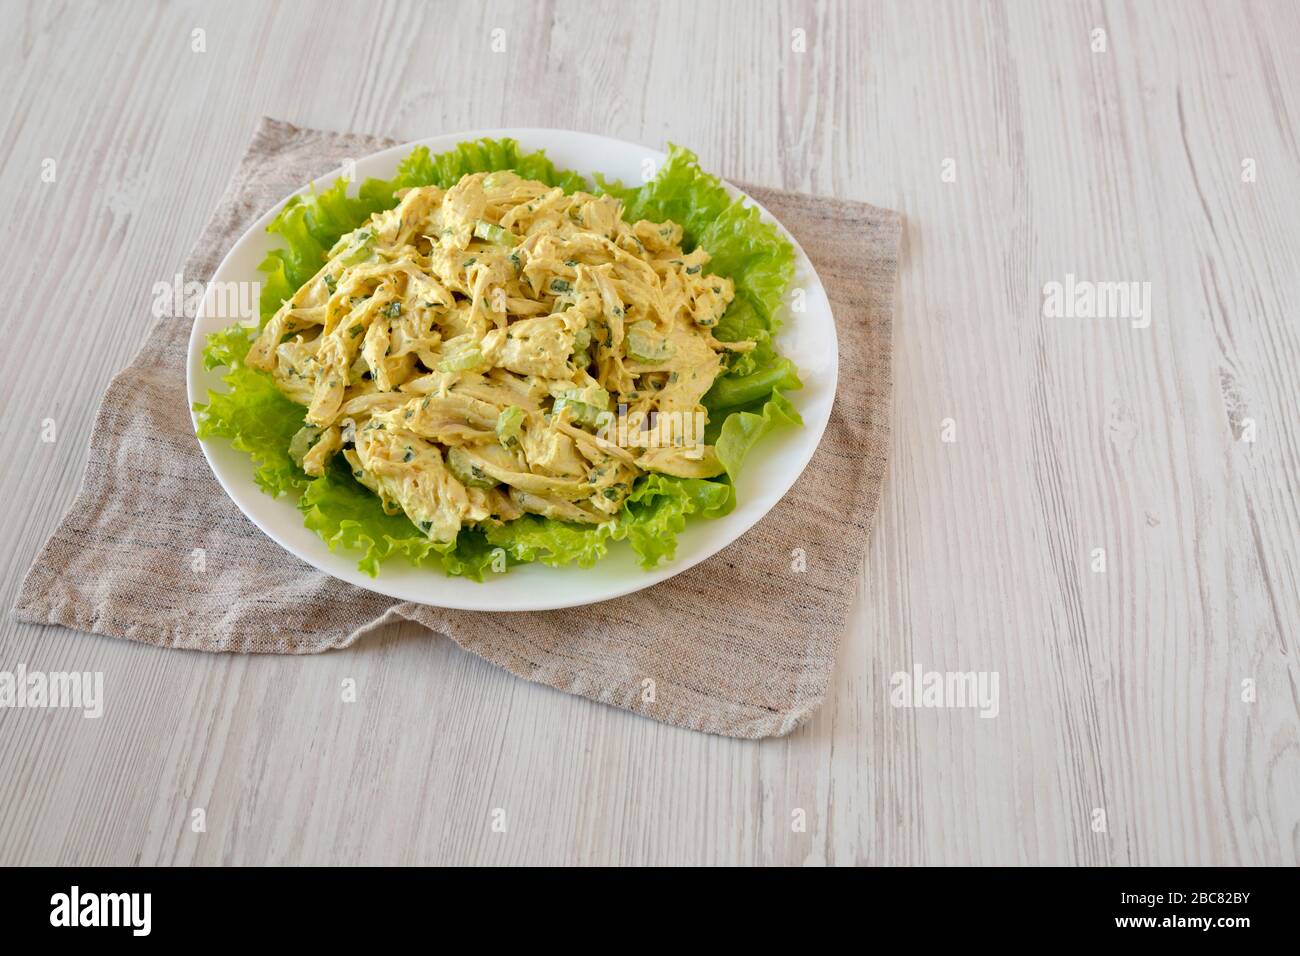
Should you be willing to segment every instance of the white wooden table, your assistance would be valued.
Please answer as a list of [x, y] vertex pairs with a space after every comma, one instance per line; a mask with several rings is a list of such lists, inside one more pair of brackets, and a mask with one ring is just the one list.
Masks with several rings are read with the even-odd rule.
[[[172, 279], [261, 116], [406, 138], [499, 125], [574, 127], [655, 145], [684, 142], [725, 177], [893, 206], [908, 217], [896, 328], [894, 442], [889, 477], [831, 701], [810, 724], [786, 739], [751, 744], [685, 732], [516, 680], [436, 637], [397, 627], [350, 650], [306, 659], [259, 659], [161, 650], [55, 628], [0, 623], [0, 669], [103, 670], [109, 702], [99, 721], [61, 710], [0, 710], [0, 863], [777, 863], [1296, 864], [1300, 857], [1300, 11], [1292, 2], [1223, 3], [651, 4], [192, 4], [60, 7], [0, 1], [0, 247], [7, 277], [0, 373], [6, 465], [0, 475], [0, 598], [8, 609], [26, 566], [75, 494], [98, 395], [147, 333], [153, 283]], [[913, 670], [998, 672], [999, 714], [890, 706], [890, 675]], [[1150, 319], [1045, 317], [1045, 285], [1085, 280], [1150, 282]], [[351, 677], [360, 700], [341, 703], [340, 682]], [[490, 52], [495, 28], [505, 30], [506, 54]]]

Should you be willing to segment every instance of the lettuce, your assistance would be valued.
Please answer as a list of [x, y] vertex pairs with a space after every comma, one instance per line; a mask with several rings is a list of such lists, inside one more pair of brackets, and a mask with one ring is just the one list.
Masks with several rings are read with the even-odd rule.
[[629, 497], [621, 516], [621, 531], [640, 558], [642, 567], [649, 569], [675, 556], [676, 535], [684, 529], [688, 515], [697, 514], [706, 518], [717, 518], [733, 509], [735, 503], [734, 488], [729, 482], [679, 478], [653, 474], [641, 481]]
[[734, 507], [734, 491], [730, 483], [652, 474], [643, 479], [627, 500], [622, 511], [611, 521], [596, 526], [568, 523], [531, 515], [486, 530], [486, 539], [491, 545], [502, 548], [515, 562], [539, 561], [552, 567], [575, 562], [582, 567], [590, 567], [606, 555], [610, 541], [627, 540], [639, 557], [642, 567], [649, 569], [675, 556], [676, 535], [685, 528], [686, 516], [694, 514], [709, 518], [722, 516]]
[[761, 399], [755, 410], [736, 409], [724, 419], [714, 440], [716, 454], [732, 481], [738, 474], [744, 459], [761, 438], [780, 425], [802, 425], [802, 418], [792, 404], [779, 391], [772, 390], [769, 398]]
[[[296, 495], [306, 524], [334, 550], [342, 548], [359, 555], [359, 568], [373, 577], [382, 563], [395, 557], [476, 580], [519, 563], [590, 566], [605, 556], [611, 543], [626, 540], [647, 569], [675, 556], [676, 538], [690, 517], [718, 518], [735, 507], [734, 479], [746, 455], [762, 437], [778, 425], [801, 423], [797, 412], [779, 390], [801, 387], [794, 365], [777, 354], [772, 342], [782, 297], [794, 274], [794, 250], [778, 229], [729, 196], [719, 180], [703, 171], [692, 152], [675, 145], [655, 179], [636, 189], [596, 178], [595, 189], [619, 196], [629, 221], [672, 219], [683, 226], [686, 251], [703, 245], [711, 255], [710, 269], [735, 281], [736, 297], [714, 332], [722, 341], [755, 340], [753, 351], [732, 354], [731, 364], [704, 399], [711, 417], [706, 439], [715, 443], [727, 475], [717, 480], [688, 479], [652, 474], [641, 479], [618, 514], [600, 525], [574, 524], [531, 515], [500, 525], [462, 531], [453, 544], [432, 543], [404, 514], [386, 514], [378, 497], [357, 482], [339, 458], [321, 478], [307, 476], [288, 454], [289, 442], [304, 422], [305, 409], [282, 395], [268, 374], [242, 364], [257, 330], [237, 325], [211, 335], [203, 354], [206, 368], [224, 367], [225, 392], [209, 392], [208, 402], [195, 405], [199, 439], [224, 438], [253, 458], [258, 486], [271, 495]], [[468, 141], [438, 156], [419, 146], [403, 159], [392, 179], [366, 179], [351, 196], [345, 179], [320, 192], [291, 198], [267, 228], [283, 241], [258, 267], [264, 276], [259, 307], [263, 323], [319, 269], [335, 242], [379, 211], [395, 206], [397, 190], [422, 185], [451, 186], [466, 174], [509, 169], [569, 192], [594, 188], [580, 174], [557, 169], [542, 152], [524, 153], [513, 139]]]
[[256, 466], [254, 478], [263, 491], [273, 496], [302, 491], [310, 479], [288, 454], [289, 442], [303, 424], [306, 410], [283, 395], [268, 374], [246, 367], [242, 361], [253, 341], [254, 331], [240, 324], [210, 335], [204, 351], [204, 364], [208, 369], [224, 366], [229, 370], [221, 378], [228, 390], [224, 392], [209, 391], [207, 404], [196, 403], [197, 435], [200, 439], [219, 437], [228, 439], [234, 448], [248, 453]]
[[526, 515], [521, 518], [485, 530], [485, 538], [491, 546], [503, 549], [510, 558], [517, 562], [539, 561], [550, 566], [558, 566], [575, 562], [582, 567], [589, 567], [605, 556], [609, 540], [617, 533], [617, 520], [598, 525], [576, 524], [533, 515]]
[[451, 550], [452, 545], [434, 543], [403, 514], [386, 514], [378, 497], [354, 479], [337, 457], [326, 474], [308, 482], [297, 505], [303, 513], [305, 525], [325, 540], [331, 551], [341, 548], [360, 552], [359, 569], [372, 576], [377, 574], [380, 562], [400, 554], [416, 566], [423, 564], [435, 552]]

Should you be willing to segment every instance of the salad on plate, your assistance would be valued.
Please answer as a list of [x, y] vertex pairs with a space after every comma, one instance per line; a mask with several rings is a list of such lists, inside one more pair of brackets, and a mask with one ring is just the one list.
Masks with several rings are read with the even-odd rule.
[[772, 428], [801, 421], [783, 392], [801, 387], [796, 368], [774, 348], [778, 309], [794, 272], [794, 251], [780, 231], [700, 168], [694, 154], [675, 146], [653, 180], [634, 188], [557, 169], [541, 152], [523, 153], [513, 139], [471, 141], [439, 156], [417, 146], [389, 180], [367, 179], [352, 196], [344, 178], [320, 194], [292, 197], [267, 228], [284, 240], [264, 261], [259, 324], [235, 324], [208, 337], [205, 367], [222, 368], [225, 387], [194, 407], [199, 438], [223, 437], [252, 458], [262, 491], [295, 497], [306, 524], [331, 546], [357, 552], [360, 569], [373, 576], [384, 560], [399, 558], [474, 579], [522, 562], [592, 565], [617, 541], [626, 541], [647, 569], [672, 558], [687, 517], [716, 518], [735, 506], [734, 480], [749, 450]]

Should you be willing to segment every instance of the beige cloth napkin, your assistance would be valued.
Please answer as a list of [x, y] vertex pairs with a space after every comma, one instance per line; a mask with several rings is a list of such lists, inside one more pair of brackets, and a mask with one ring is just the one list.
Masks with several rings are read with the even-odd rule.
[[[404, 603], [335, 580], [289, 555], [246, 520], [212, 476], [193, 433], [184, 380], [190, 320], [164, 317], [133, 362], [113, 379], [97, 413], [82, 490], [27, 574], [15, 605], [15, 616], [166, 647], [229, 652], [299, 654], [344, 647], [385, 622], [412, 619], [520, 677], [695, 730], [748, 738], [787, 734], [816, 710], [826, 695], [886, 468], [891, 389], [891, 325], [901, 217], [868, 205], [745, 186], [798, 238], [817, 269], [832, 303], [839, 336], [840, 380], [833, 415], [816, 454], [797, 484], [760, 523], [721, 553], [655, 587], [592, 606], [547, 612], [486, 614]], [[392, 145], [389, 140], [311, 130], [264, 118], [230, 186], [183, 269], [187, 280], [207, 281], [230, 246], [257, 216], [296, 188], [344, 162]], [[206, 551], [203, 572], [192, 569], [195, 548]], [[807, 570], [799, 572], [795, 549], [802, 549]]]

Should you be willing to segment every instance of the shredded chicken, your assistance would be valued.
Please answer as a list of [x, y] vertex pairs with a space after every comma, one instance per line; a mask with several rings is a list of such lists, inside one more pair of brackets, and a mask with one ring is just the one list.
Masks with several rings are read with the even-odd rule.
[[330, 249], [325, 265], [268, 322], [247, 356], [248, 365], [270, 371], [282, 392], [307, 407], [307, 424], [291, 448], [309, 474], [320, 475], [341, 452], [356, 479], [377, 494], [391, 513], [403, 512], [435, 541], [453, 541], [462, 526], [509, 520], [529, 512], [584, 523], [607, 521], [618, 512], [637, 478], [650, 470], [685, 477], [714, 477], [723, 470], [712, 448], [703, 444], [703, 397], [722, 368], [720, 352], [746, 343], [720, 343], [711, 332], [735, 296], [732, 280], [705, 272], [709, 257], [703, 248], [684, 253], [677, 223], [625, 222], [618, 199], [564, 191], [505, 172], [467, 175], [451, 188], [421, 187], [404, 191], [396, 208], [377, 214]]

